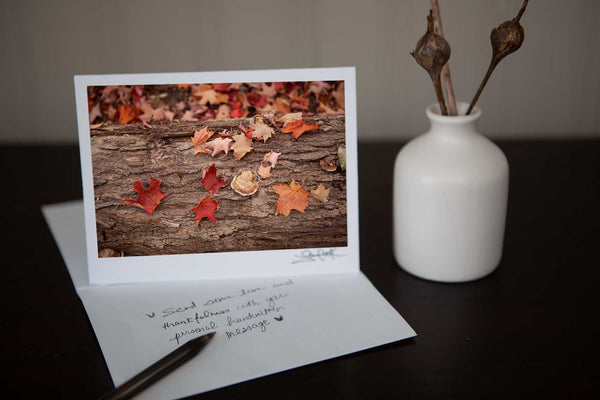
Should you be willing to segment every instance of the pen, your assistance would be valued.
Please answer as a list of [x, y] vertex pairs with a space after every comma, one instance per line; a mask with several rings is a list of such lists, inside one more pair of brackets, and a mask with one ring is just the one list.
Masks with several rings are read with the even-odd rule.
[[154, 383], [199, 353], [215, 334], [215, 331], [189, 341], [133, 377], [105, 396], [100, 398], [100, 400], [121, 400], [130, 398]]

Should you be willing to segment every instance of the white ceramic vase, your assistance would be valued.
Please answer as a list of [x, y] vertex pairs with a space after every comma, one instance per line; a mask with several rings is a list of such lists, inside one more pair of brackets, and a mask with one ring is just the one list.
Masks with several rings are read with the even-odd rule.
[[467, 103], [458, 103], [459, 116], [441, 116], [438, 103], [425, 110], [432, 126], [428, 132], [415, 138], [402, 148], [396, 158], [394, 176], [394, 249], [396, 261], [407, 272], [424, 279], [445, 282], [465, 282], [483, 277], [495, 270], [501, 260], [507, 207], [509, 170], [507, 159], [499, 148], [476, 130], [475, 124], [481, 114], [480, 108], [475, 108], [471, 114], [466, 116]]

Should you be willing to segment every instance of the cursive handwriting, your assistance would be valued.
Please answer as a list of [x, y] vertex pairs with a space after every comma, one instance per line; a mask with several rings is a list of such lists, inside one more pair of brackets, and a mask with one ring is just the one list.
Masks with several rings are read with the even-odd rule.
[[199, 327], [194, 328], [189, 330], [183, 330], [179, 332], [176, 333], [173, 337], [168, 340], [172, 341], [176, 341], [177, 345], [181, 344], [180, 343], [180, 340], [183, 336], [196, 334], [197, 333], [204, 333], [209, 331], [214, 330], [218, 327], [213, 321], [210, 321], [207, 325]]
[[267, 320], [263, 320], [258, 322], [250, 324], [246, 326], [241, 328], [237, 328], [231, 331], [227, 331], [225, 332], [228, 339], [230, 339], [235, 336], [249, 332], [250, 332], [258, 328], [262, 334], [267, 330], [267, 326], [271, 323]]
[[334, 258], [343, 257], [343, 255], [335, 254], [336, 248], [332, 248], [328, 250], [319, 249], [314, 252], [311, 250], [303, 250], [299, 255], [295, 255], [296, 260], [292, 261], [292, 264], [320, 261], [330, 261], [336, 259]]

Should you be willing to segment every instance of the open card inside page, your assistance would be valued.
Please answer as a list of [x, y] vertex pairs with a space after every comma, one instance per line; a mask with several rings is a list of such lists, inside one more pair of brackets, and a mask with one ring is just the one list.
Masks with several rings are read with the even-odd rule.
[[161, 400], [179, 398], [358, 351], [414, 336], [415, 332], [362, 273], [306, 275], [302, 276], [207, 280], [201, 281], [88, 286], [84, 281], [86, 264], [81, 248], [85, 246], [83, 239], [83, 209], [81, 202], [44, 206], [44, 214], [58, 245], [94, 329], [115, 385], [119, 385], [189, 340], [207, 333], [216, 332], [216, 336], [200, 354], [135, 398]]
[[358, 272], [358, 204], [355, 75], [353, 68], [219, 72], [205, 73], [76, 76], [75, 81], [81, 158], [84, 184], [84, 202], [90, 283], [96, 284], [332, 273]]

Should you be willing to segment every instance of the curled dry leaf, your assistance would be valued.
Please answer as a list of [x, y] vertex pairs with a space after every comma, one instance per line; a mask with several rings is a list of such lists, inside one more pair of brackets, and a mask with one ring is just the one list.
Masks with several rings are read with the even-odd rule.
[[271, 170], [272, 166], [270, 165], [266, 167], [261, 163], [261, 164], [258, 171], [258, 175], [263, 179], [265, 179], [271, 176]]
[[323, 169], [328, 172], [333, 172], [337, 170], [337, 164], [336, 157], [331, 155], [320, 160], [320, 164]]
[[148, 190], [144, 190], [141, 180], [134, 182], [134, 191], [138, 193], [138, 199], [136, 200], [131, 199], [122, 201], [127, 205], [133, 205], [144, 209], [148, 215], [152, 214], [163, 198], [167, 196], [167, 193], [162, 193], [160, 187], [161, 181], [150, 176], [150, 185]]
[[195, 212], [195, 218], [197, 226], [201, 220], [206, 217], [213, 222], [216, 222], [214, 215], [214, 213], [218, 208], [218, 201], [211, 199], [209, 194], [201, 201], [200, 201], [198, 205], [191, 210]]
[[325, 188], [324, 184], [319, 184], [319, 186], [315, 189], [311, 190], [311, 195], [316, 199], [321, 202], [327, 202], [328, 200], [329, 193], [331, 189], [332, 188]]
[[225, 181], [216, 176], [217, 170], [215, 164], [214, 164], [203, 174], [203, 178], [201, 182], [205, 187], [209, 193], [218, 193], [219, 189], [225, 186]]
[[270, 163], [272, 168], [274, 168], [278, 161], [278, 157], [283, 153], [279, 153], [272, 151], [271, 151], [265, 155], [263, 159], [263, 162], [268, 162]]
[[218, 138], [204, 144], [204, 147], [213, 150], [211, 154], [211, 157], [213, 157], [221, 152], [221, 151], [227, 154], [229, 150], [229, 145], [232, 140], [231, 138]]
[[237, 193], [243, 196], [249, 196], [255, 194], [259, 188], [259, 184], [257, 180], [257, 175], [254, 171], [245, 170], [233, 178], [231, 185], [232, 189]]
[[234, 143], [230, 149], [233, 150], [234, 159], [239, 160], [245, 156], [245, 155], [253, 150], [251, 146], [253, 140], [249, 138], [242, 134], [233, 136]]
[[303, 213], [308, 205], [308, 192], [299, 185], [297, 185], [293, 179], [289, 185], [285, 184], [277, 184], [272, 187], [279, 196], [279, 198], [276, 207], [276, 215], [279, 213], [285, 216], [289, 215], [291, 210], [294, 209]]

